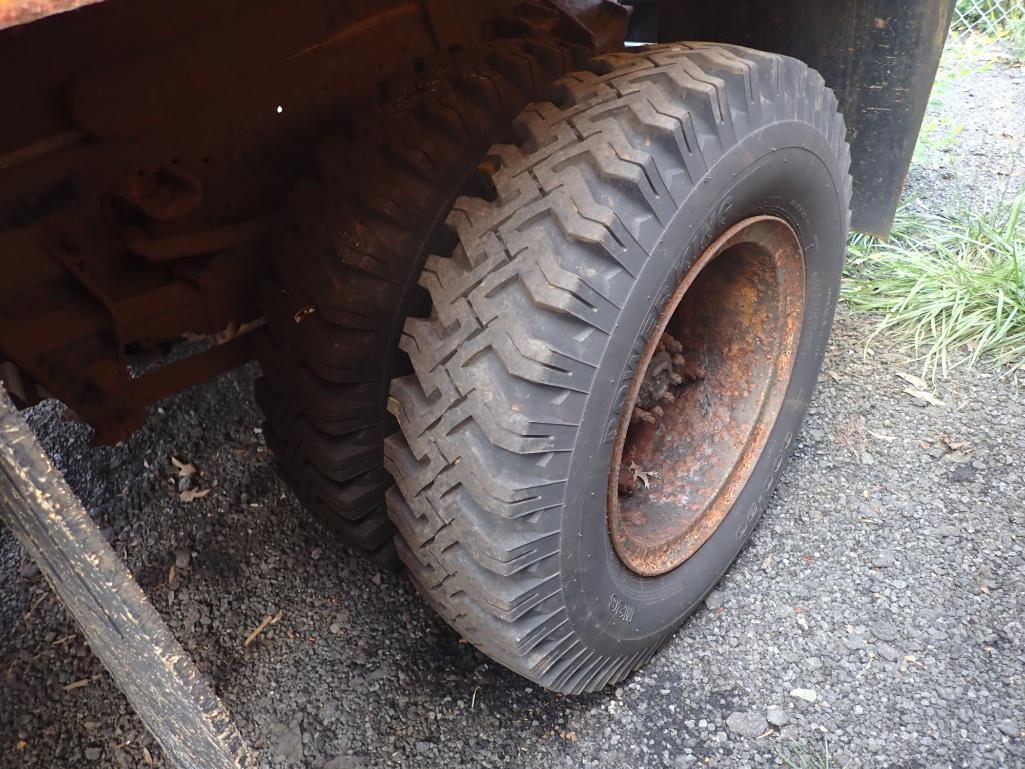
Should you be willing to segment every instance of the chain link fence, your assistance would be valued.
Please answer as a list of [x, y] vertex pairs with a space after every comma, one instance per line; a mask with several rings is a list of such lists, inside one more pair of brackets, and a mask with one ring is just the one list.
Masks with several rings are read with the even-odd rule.
[[959, 33], [975, 32], [994, 38], [1002, 38], [1025, 34], [1025, 0], [957, 0], [953, 20], [953, 29]]

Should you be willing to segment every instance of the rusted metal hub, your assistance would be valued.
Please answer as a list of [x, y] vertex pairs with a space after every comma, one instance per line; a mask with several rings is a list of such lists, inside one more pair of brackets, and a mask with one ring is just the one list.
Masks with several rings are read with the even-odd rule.
[[619, 557], [630, 570], [645, 576], [664, 574], [688, 560], [719, 526], [746, 483], [764, 447], [782, 405], [791, 375], [803, 318], [805, 279], [803, 251], [793, 230], [780, 218], [759, 215], [734, 225], [708, 247], [683, 278], [665, 308], [649, 340], [619, 424], [608, 486], [608, 520], [611, 537]]

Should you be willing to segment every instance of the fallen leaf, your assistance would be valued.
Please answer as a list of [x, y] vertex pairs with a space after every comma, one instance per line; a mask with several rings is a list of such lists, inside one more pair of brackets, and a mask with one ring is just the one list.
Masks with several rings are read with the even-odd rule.
[[85, 679], [81, 679], [72, 683], [67, 684], [62, 688], [66, 691], [70, 691], [87, 686], [91, 681], [91, 679], [87, 678]]
[[27, 747], [27, 742], [23, 739], [19, 739], [15, 744], [15, 749], [18, 751], [24, 751]]
[[768, 572], [771, 568], [773, 560], [773, 553], [769, 553], [762, 562], [761, 567], [764, 572]]
[[169, 569], [168, 575], [166, 581], [169, 583], [173, 581], [177, 575], [176, 564], [172, 563]]
[[149, 750], [144, 746], [142, 748], [143, 762], [148, 766], [153, 766], [154, 762], [151, 754]]
[[211, 488], [205, 489], [187, 489], [181, 492], [180, 493], [180, 499], [184, 502], [188, 503], [196, 499], [205, 497], [211, 493]]
[[971, 441], [954, 441], [948, 434], [944, 433], [939, 437], [939, 441], [950, 451], [953, 452], [965, 450], [971, 447]]
[[631, 463], [628, 468], [631, 472], [635, 481], [640, 481], [646, 489], [650, 487], [650, 479], [655, 478], [660, 478], [660, 473], [656, 471], [643, 471], [635, 463]]
[[918, 398], [924, 400], [932, 405], [941, 407], [945, 405], [943, 401], [925, 390], [920, 390], [909, 387], [903, 391], [915, 398]]
[[916, 389], [924, 390], [928, 390], [929, 386], [927, 382], [918, 376], [902, 372], [897, 372], [897, 376], [899, 377]]
[[575, 731], [567, 731], [561, 733], [562, 738], [568, 741], [577, 741], [577, 736]]
[[179, 477], [192, 477], [196, 472], [196, 468], [193, 464], [184, 462], [172, 455], [170, 458], [171, 462], [177, 469]]

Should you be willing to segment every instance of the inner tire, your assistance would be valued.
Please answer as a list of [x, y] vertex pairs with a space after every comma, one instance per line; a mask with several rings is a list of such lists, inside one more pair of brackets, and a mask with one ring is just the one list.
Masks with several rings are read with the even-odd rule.
[[508, 133], [510, 122], [532, 99], [545, 97], [554, 78], [585, 63], [591, 52], [575, 45], [529, 40], [501, 40], [462, 50], [436, 63], [420, 78], [397, 89], [389, 100], [361, 116], [366, 126], [354, 137], [338, 135], [325, 139], [318, 151], [318, 171], [298, 184], [290, 199], [290, 220], [271, 247], [273, 273], [266, 279], [260, 300], [268, 322], [257, 349], [263, 375], [256, 385], [257, 400], [266, 417], [264, 434], [285, 479], [306, 507], [365, 557], [387, 569], [400, 567], [393, 545], [394, 530], [385, 512], [384, 494], [391, 482], [383, 468], [383, 439], [396, 428], [385, 407], [391, 378], [410, 370], [397, 345], [405, 317], [426, 312], [427, 298], [416, 282], [428, 250], [452, 239], [440, 224], [460, 189], [475, 182], [475, 166], [490, 145]]
[[[792, 58], [726, 45], [687, 43], [602, 56], [589, 69], [557, 80], [555, 101], [531, 105], [516, 121], [520, 144], [492, 147], [495, 199], [459, 197], [447, 221], [460, 240], [450, 257], [429, 257], [421, 281], [433, 300], [430, 318], [407, 320], [401, 345], [409, 355], [415, 374], [393, 380], [389, 407], [402, 430], [386, 440], [385, 464], [397, 483], [388, 493], [388, 513], [398, 529], [397, 549], [422, 595], [464, 638], [504, 665], [547, 688], [566, 693], [589, 692], [621, 679], [646, 662], [710, 591], [736, 556], [764, 509], [792, 447], [821, 366], [836, 303], [849, 224], [849, 152], [835, 98], [817, 73]], [[617, 440], [637, 377], [645, 377], [660, 318], [688, 272], [720, 235], [750, 221], [773, 221], [793, 235], [802, 279], [781, 281], [795, 307], [794, 349], [786, 367], [762, 375], [762, 384], [785, 381], [728, 504], [702, 541], [646, 571], [617, 552], [608, 524]], [[728, 481], [699, 492], [718, 500]], [[708, 388], [712, 378], [697, 374], [689, 387]], [[730, 310], [697, 303], [698, 310], [712, 316]], [[727, 397], [728, 381], [707, 398]]]

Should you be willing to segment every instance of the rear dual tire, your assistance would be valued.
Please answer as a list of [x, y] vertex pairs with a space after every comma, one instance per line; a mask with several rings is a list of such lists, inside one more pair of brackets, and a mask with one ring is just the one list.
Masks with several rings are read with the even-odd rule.
[[[726, 45], [680, 44], [600, 57], [590, 69], [557, 80], [552, 101], [531, 105], [514, 124], [521, 143], [491, 148], [495, 199], [459, 197], [447, 221], [460, 240], [450, 256], [429, 256], [420, 283], [432, 298], [431, 316], [407, 320], [400, 346], [409, 355], [414, 373], [394, 380], [388, 405], [401, 430], [386, 440], [385, 465], [397, 483], [386, 495], [399, 555], [424, 598], [465, 638], [506, 666], [547, 688], [569, 693], [592, 691], [622, 678], [647, 661], [711, 590], [747, 540], [768, 499], [791, 450], [820, 368], [836, 303], [849, 222], [849, 153], [836, 101], [817, 73], [794, 59]], [[609, 526], [610, 473], [631, 385], [667, 300], [717, 236], [752, 217], [771, 217], [792, 233], [801, 253], [802, 275], [794, 353], [764, 435], [716, 524], [691, 552], [647, 573], [617, 551]]]
[[400, 567], [383, 498], [391, 482], [383, 468], [382, 442], [396, 428], [386, 409], [390, 379], [410, 369], [397, 344], [405, 317], [425, 311], [426, 297], [415, 281], [436, 238], [448, 243], [450, 237], [439, 224], [461, 187], [473, 181], [474, 167], [488, 147], [508, 132], [509, 123], [526, 104], [545, 95], [554, 79], [586, 62], [590, 52], [578, 47], [531, 39], [497, 40], [440, 57], [420, 78], [393, 89], [392, 98], [359, 114], [366, 125], [353, 138], [340, 133], [321, 142], [314, 171], [296, 186], [289, 202], [289, 222], [270, 247], [274, 269], [263, 287], [261, 302], [268, 323], [257, 350], [263, 374], [255, 393], [266, 418], [263, 430], [284, 478], [306, 507], [362, 555], [386, 570]]

